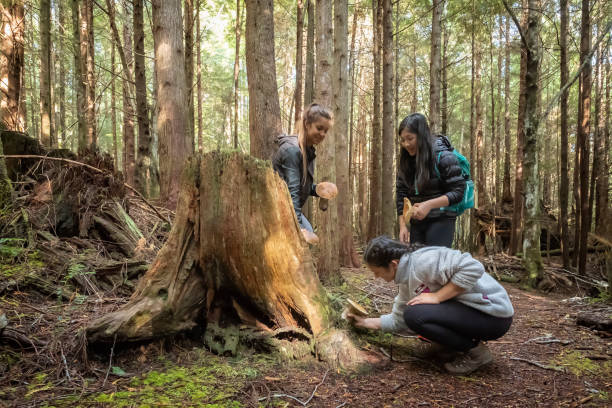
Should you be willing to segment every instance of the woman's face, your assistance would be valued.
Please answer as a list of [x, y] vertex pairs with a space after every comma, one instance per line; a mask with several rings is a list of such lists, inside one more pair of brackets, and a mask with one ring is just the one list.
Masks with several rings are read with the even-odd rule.
[[306, 125], [306, 139], [305, 137], [306, 145], [309, 146], [316, 145], [322, 142], [326, 138], [327, 133], [331, 126], [331, 120], [323, 117], [319, 117], [318, 119], [313, 122]]
[[417, 151], [417, 135], [409, 131], [406, 128], [401, 131], [400, 136], [400, 144], [402, 148], [403, 148], [412, 156], [416, 155]]
[[376, 278], [380, 278], [386, 281], [386, 282], [390, 282], [394, 280], [396, 273], [398, 264], [398, 260], [392, 260], [387, 267], [379, 266], [367, 265], [368, 267], [373, 273]]

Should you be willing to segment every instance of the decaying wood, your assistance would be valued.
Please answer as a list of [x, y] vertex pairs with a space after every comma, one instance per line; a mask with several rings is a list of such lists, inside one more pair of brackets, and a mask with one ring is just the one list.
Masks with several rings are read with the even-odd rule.
[[211, 152], [203, 156], [196, 155], [187, 162], [182, 178], [176, 215], [169, 237], [149, 270], [141, 280], [129, 303], [117, 311], [92, 322], [86, 330], [90, 342], [112, 342], [116, 335], [117, 342], [139, 341], [175, 334], [199, 325], [214, 324], [224, 328], [245, 323], [240, 319], [238, 310], [248, 312], [250, 323], [257, 321], [271, 329], [300, 328], [307, 331], [315, 340], [315, 350], [318, 356], [336, 366], [349, 367], [362, 361], [363, 357], [344, 332], [333, 328], [333, 312], [316, 273], [308, 246], [302, 237], [286, 186], [268, 164], [243, 154]]

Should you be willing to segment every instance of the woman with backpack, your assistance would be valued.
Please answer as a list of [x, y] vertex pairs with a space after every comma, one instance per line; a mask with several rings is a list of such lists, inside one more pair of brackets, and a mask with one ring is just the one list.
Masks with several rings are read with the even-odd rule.
[[[399, 133], [401, 149], [396, 181], [396, 190], [397, 210], [400, 220], [400, 242], [420, 243], [429, 246], [442, 246], [451, 247], [454, 235], [457, 212], [449, 207], [462, 201], [466, 187], [466, 178], [453, 151], [451, 144], [447, 137], [431, 135], [426, 118], [421, 113], [413, 113], [402, 120], [399, 127]], [[413, 204], [409, 230], [402, 216], [405, 197]]]
[[305, 240], [312, 245], [318, 243], [318, 239], [310, 223], [301, 210], [309, 196], [315, 196], [327, 200], [335, 197], [337, 193], [337, 186], [330, 182], [322, 182], [314, 185], [314, 174], [315, 146], [323, 141], [332, 125], [332, 116], [328, 109], [316, 103], [312, 103], [303, 110], [300, 120], [296, 123], [297, 135], [281, 135], [276, 138], [277, 149], [272, 158], [273, 168], [287, 184], [298, 222]]

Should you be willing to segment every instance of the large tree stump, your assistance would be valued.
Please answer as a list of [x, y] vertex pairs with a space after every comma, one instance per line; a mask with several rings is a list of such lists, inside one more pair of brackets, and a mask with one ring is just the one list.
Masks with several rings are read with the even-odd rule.
[[314, 339], [316, 351], [321, 358], [339, 366], [348, 367], [360, 362], [363, 357], [344, 332], [333, 328], [332, 309], [316, 273], [308, 246], [301, 235], [286, 185], [267, 163], [242, 154], [213, 152], [202, 156], [196, 155], [187, 162], [182, 178], [175, 221], [167, 241], [149, 270], [141, 280], [129, 303], [120, 309], [93, 322], [86, 331], [90, 342], [137, 341], [175, 334], [198, 325], [233, 326], [246, 324], [265, 332], [289, 331], [305, 333]]

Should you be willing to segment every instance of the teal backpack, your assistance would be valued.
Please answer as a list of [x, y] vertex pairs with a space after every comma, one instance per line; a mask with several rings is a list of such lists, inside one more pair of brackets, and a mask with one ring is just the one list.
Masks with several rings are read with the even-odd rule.
[[[474, 207], [474, 183], [471, 177], [470, 168], [470, 164], [466, 157], [453, 148], [452, 152], [456, 157], [463, 176], [466, 180], [466, 186], [462, 201], [447, 207], [441, 207], [440, 210], [450, 210], [456, 212], [459, 216], [466, 210]], [[437, 176], [441, 181], [441, 177], [438, 169], [438, 165], [442, 151], [437, 156], [436, 164], [434, 168]]]

